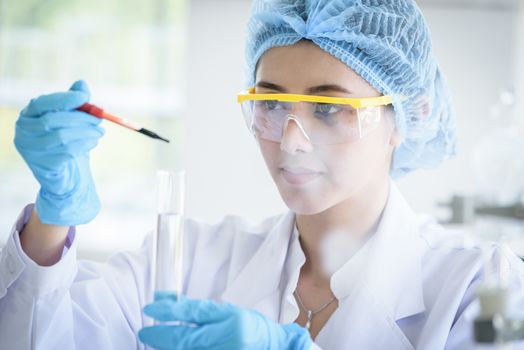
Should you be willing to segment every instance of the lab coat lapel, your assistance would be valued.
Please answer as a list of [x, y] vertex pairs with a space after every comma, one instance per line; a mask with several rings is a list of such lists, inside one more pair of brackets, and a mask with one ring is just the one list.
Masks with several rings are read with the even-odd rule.
[[289, 211], [288, 213], [279, 218], [278, 222], [271, 228], [261, 246], [247, 263], [226, 287], [220, 298], [222, 301], [234, 303], [240, 306], [255, 309], [274, 321], [278, 321], [281, 295], [279, 287], [282, 272], [284, 268], [288, 249], [289, 242], [295, 220], [294, 212]]
[[[317, 338], [317, 342], [326, 348], [407, 349], [413, 348], [395, 321], [424, 311], [420, 249], [417, 245], [416, 232], [416, 217], [395, 185], [391, 183], [390, 195], [377, 231], [357, 254], [347, 262], [332, 276], [331, 283], [332, 290], [339, 301], [339, 307]], [[348, 339], [349, 343], [341, 347], [336, 339]], [[326, 327], [330, 324], [336, 325], [332, 327]]]
[[391, 183], [390, 200], [385, 212], [378, 232], [381, 237], [376, 242], [376, 248], [368, 278], [369, 287], [375, 292], [378, 299], [382, 300], [395, 321], [425, 311], [423, 292], [421, 245], [418, 235], [418, 228], [417, 217], [403, 197], [395, 184]]
[[370, 287], [364, 283], [354, 286], [350, 294], [346, 297], [340, 300], [338, 308], [315, 339], [315, 343], [323, 349], [351, 350], [356, 349], [365, 349], [412, 350], [413, 347], [400, 328], [396, 325], [395, 321], [384, 309], [383, 302], [375, 297]]

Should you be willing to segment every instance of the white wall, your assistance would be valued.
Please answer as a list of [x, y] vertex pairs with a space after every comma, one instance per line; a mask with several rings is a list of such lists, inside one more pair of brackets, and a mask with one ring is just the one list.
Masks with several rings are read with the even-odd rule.
[[524, 51], [524, 2], [520, 2], [519, 11], [517, 17], [517, 27], [515, 39], [516, 46], [515, 51], [516, 51], [514, 65], [516, 81], [515, 87], [516, 91], [516, 107], [517, 115], [522, 117], [519, 119], [524, 120]]
[[401, 187], [413, 206], [438, 215], [439, 211], [435, 205], [435, 201], [446, 201], [453, 194], [472, 194], [476, 193], [475, 175], [471, 167], [471, 156], [475, 145], [493, 126], [488, 120], [489, 108], [498, 98], [501, 89], [506, 88], [515, 84], [514, 63], [515, 31], [516, 17], [514, 12], [506, 11], [494, 11], [489, 9], [430, 7], [422, 8], [433, 36], [434, 47], [442, 69], [448, 80], [456, 110], [458, 130], [458, 155], [435, 170], [416, 172], [399, 182]]
[[240, 109], [236, 102], [236, 95], [244, 86], [244, 33], [250, 5], [250, 1], [220, 0], [195, 0], [190, 2], [190, 13], [188, 33], [189, 41], [187, 106], [185, 144], [186, 182], [186, 211], [188, 215], [211, 221], [219, 220], [224, 214], [233, 213], [242, 215], [255, 220], [273, 213], [278, 213], [285, 209], [264, 165], [255, 143], [245, 126]]
[[[265, 167], [254, 142], [244, 126], [239, 108], [235, 102], [235, 95], [243, 86], [243, 74], [244, 32], [251, 1], [231, 0], [192, 0], [190, 4], [189, 33], [190, 42], [187, 78], [188, 105], [186, 130], [187, 214], [214, 222], [227, 213], [235, 213], [256, 220], [285, 209]], [[435, 171], [419, 171], [400, 181], [400, 186], [413, 206], [421, 210], [439, 214], [434, 202], [448, 198], [454, 193], [469, 193], [474, 191], [469, 159], [474, 144], [490, 127], [486, 120], [488, 109], [502, 88], [514, 83], [513, 56], [515, 12], [435, 7], [422, 8], [433, 35], [434, 44], [441, 66], [449, 81], [456, 104], [460, 143], [459, 156]]]

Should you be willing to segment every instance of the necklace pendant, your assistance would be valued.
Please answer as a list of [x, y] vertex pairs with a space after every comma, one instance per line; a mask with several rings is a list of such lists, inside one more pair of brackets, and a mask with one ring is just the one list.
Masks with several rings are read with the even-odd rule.
[[312, 310], [308, 310], [306, 311], [307, 313], [307, 321], [305, 327], [308, 331], [310, 329], [312, 316], [313, 316]]

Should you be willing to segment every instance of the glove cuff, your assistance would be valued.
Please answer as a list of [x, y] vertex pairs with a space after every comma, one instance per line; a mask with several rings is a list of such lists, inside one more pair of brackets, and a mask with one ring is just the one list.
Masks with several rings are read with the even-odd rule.
[[74, 226], [87, 223], [96, 217], [100, 210], [100, 202], [95, 190], [88, 190], [81, 194], [78, 193], [73, 196], [62, 198], [57, 198], [51, 194], [47, 193], [42, 189], [40, 189], [35, 204], [35, 209], [42, 223], [61, 226]]

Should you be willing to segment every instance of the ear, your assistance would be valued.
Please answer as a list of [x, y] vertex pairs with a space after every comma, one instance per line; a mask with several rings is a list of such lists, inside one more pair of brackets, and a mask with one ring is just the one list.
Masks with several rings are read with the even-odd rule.
[[400, 144], [402, 139], [397, 130], [395, 129], [397, 128], [393, 128], [393, 129], [390, 136], [389, 145], [390, 145], [395, 148]]

